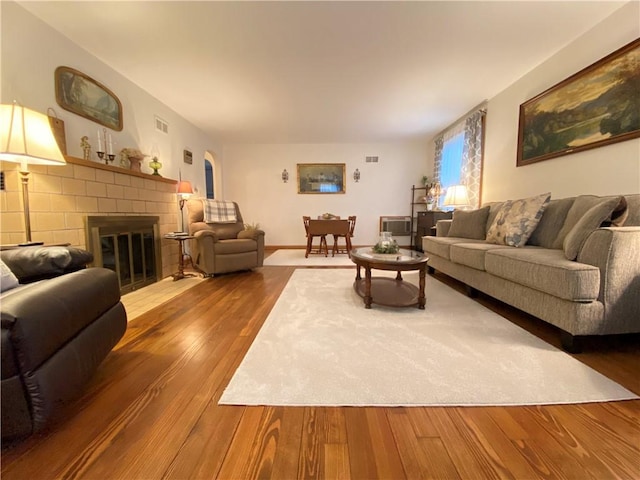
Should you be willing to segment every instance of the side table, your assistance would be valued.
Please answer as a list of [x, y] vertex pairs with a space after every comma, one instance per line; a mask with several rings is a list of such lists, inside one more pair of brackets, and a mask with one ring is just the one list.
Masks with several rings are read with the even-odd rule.
[[190, 273], [184, 273], [184, 250], [183, 245], [184, 241], [195, 238], [194, 236], [186, 235], [166, 234], [163, 238], [177, 241], [179, 245], [179, 258], [178, 271], [172, 275], [174, 281], [187, 277], [194, 277], [197, 275]]

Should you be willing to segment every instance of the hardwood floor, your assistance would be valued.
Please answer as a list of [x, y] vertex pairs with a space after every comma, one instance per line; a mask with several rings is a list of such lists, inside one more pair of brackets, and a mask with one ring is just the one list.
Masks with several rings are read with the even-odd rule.
[[[109, 479], [261, 478], [290, 479], [329, 478], [333, 479], [418, 478], [469, 479], [579, 479], [640, 478], [640, 401], [548, 406], [439, 408], [305, 408], [220, 406], [216, 403], [293, 271], [294, 267], [265, 267], [254, 272], [220, 276], [201, 283], [131, 322], [124, 338], [104, 362], [84, 394], [47, 431], [2, 450], [2, 476], [3, 480], [63, 478]], [[577, 358], [635, 392], [640, 394], [640, 349], [637, 336], [594, 341]], [[558, 347], [558, 334], [552, 327], [481, 295], [477, 300]], [[462, 289], [454, 280], [436, 276], [455, 288]]]

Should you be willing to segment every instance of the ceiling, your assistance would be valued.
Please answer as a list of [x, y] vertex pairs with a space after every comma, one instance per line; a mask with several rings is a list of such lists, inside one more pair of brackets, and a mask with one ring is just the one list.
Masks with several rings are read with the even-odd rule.
[[373, 143], [429, 138], [484, 101], [488, 100], [620, 7], [626, 2], [598, 1], [506, 1], [342, 2], [338, 1], [262, 2], [157, 2], [28, 2], [21, 5], [184, 117], [221, 144], [256, 143]]

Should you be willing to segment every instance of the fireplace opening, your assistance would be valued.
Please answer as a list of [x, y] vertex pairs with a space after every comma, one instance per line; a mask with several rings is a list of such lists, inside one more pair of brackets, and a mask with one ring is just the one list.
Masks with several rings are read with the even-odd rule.
[[159, 217], [155, 216], [87, 216], [87, 243], [88, 249], [94, 256], [93, 265], [111, 269], [117, 273], [119, 281], [121, 294], [136, 290], [159, 280], [161, 276], [161, 257], [159, 229], [158, 225]]

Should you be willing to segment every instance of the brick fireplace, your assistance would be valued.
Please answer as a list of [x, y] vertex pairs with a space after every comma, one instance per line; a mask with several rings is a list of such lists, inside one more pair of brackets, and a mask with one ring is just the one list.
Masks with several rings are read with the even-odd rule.
[[[161, 258], [156, 273], [160, 279], [168, 276], [178, 269], [178, 242], [163, 239], [162, 235], [178, 229], [178, 206], [175, 192], [176, 180], [145, 174], [118, 167], [66, 156], [67, 166], [30, 166], [29, 194], [32, 232], [33, 239], [47, 243], [66, 243], [89, 250], [86, 231], [87, 218], [92, 216], [109, 217], [157, 217], [156, 255]], [[0, 162], [0, 168], [5, 174], [5, 190], [0, 191], [0, 200], [2, 208], [2, 228], [0, 234], [0, 244], [12, 244], [24, 241], [24, 229], [20, 185], [16, 164]]]

